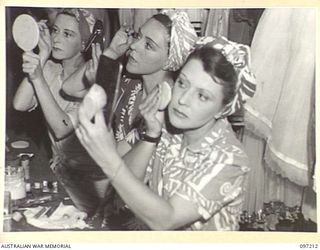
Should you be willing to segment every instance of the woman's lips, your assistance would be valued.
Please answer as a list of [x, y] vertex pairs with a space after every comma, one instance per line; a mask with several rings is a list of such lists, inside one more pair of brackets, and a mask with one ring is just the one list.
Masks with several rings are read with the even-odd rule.
[[183, 118], [187, 118], [188, 116], [186, 114], [175, 108], [173, 108], [174, 114], [178, 117]]
[[131, 63], [137, 63], [137, 62], [134, 57], [130, 55], [129, 58], [128, 62], [129, 61]]
[[51, 48], [55, 51], [62, 51], [62, 49], [55, 47]]

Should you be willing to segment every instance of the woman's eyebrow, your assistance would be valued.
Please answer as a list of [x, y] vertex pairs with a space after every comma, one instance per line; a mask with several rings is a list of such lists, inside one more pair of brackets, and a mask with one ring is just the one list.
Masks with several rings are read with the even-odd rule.
[[65, 29], [63, 30], [71, 33], [75, 34], [77, 33], [73, 30], [67, 29]]
[[179, 76], [179, 78], [180, 78], [185, 81], [189, 83], [190, 82], [187, 76], [182, 72], [181, 72]]
[[[145, 36], [147, 40], [155, 45], [160, 48], [160, 47], [153, 39], [148, 36]], [[139, 30], [139, 34], [144, 35], [140, 27]]]
[[160, 48], [160, 46], [153, 40], [149, 37], [146, 36], [146, 38], [147, 40], [155, 45]]

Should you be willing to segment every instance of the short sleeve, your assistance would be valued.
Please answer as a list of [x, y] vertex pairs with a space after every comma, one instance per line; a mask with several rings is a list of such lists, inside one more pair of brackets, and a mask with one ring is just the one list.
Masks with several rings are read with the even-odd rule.
[[43, 74], [44, 78], [49, 86], [54, 83], [54, 79], [59, 75], [62, 73], [63, 69], [61, 65], [62, 64], [55, 63], [50, 60], [48, 60], [44, 66], [43, 70]]
[[28, 112], [31, 112], [35, 110], [38, 106], [38, 101], [35, 95], [32, 97], [32, 101], [34, 104], [30, 109], [29, 107]]
[[[49, 86], [50, 88], [50, 85], [53, 81], [54, 78], [62, 72], [62, 68], [60, 64], [54, 63], [50, 60], [45, 63], [43, 70], [43, 74], [44, 78]], [[28, 112], [31, 112], [35, 110], [38, 106], [39, 104], [36, 95], [35, 96], [34, 94], [32, 102], [35, 104], [29, 109], [28, 108]]]
[[79, 122], [78, 115], [78, 111], [80, 104], [79, 102], [72, 102], [65, 111], [68, 116], [70, 119], [74, 128], [76, 128]]

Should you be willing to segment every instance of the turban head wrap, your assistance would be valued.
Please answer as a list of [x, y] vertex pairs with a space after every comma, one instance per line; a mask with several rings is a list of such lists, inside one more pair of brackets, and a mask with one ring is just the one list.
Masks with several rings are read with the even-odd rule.
[[169, 16], [172, 22], [170, 39], [169, 56], [167, 61], [163, 69], [169, 71], [176, 71], [181, 68], [181, 67], [185, 62], [188, 56], [193, 49], [196, 41], [197, 37], [196, 33], [192, 25], [186, 12], [178, 10], [163, 10], [161, 13]]
[[220, 117], [225, 117], [230, 115], [240, 109], [245, 101], [253, 96], [255, 92], [256, 88], [256, 81], [255, 77], [250, 68], [251, 63], [250, 50], [249, 46], [237, 43], [230, 41], [224, 37], [201, 37], [196, 43], [195, 48], [206, 46], [211, 47], [220, 51], [233, 66], [236, 72], [237, 76], [237, 81], [235, 95], [232, 101], [228, 103], [220, 114]]
[[81, 39], [84, 44], [87, 42], [93, 30], [96, 20], [92, 12], [86, 9], [78, 8], [73, 8], [69, 9], [62, 9], [61, 13], [62, 12], [66, 12], [69, 13], [73, 15], [79, 23], [79, 28], [81, 36]]

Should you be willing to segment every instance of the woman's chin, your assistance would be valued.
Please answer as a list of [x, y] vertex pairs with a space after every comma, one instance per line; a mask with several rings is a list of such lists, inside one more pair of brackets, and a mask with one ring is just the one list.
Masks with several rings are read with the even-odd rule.
[[186, 121], [184, 121], [173, 115], [170, 116], [169, 114], [169, 120], [171, 125], [177, 129], [186, 129]]
[[127, 63], [126, 68], [127, 71], [131, 74], [140, 74], [139, 70], [137, 70], [137, 67], [136, 67], [130, 63]]
[[56, 53], [52, 52], [52, 57], [56, 60], [63, 60], [64, 58], [64, 56], [63, 56], [58, 53]]

